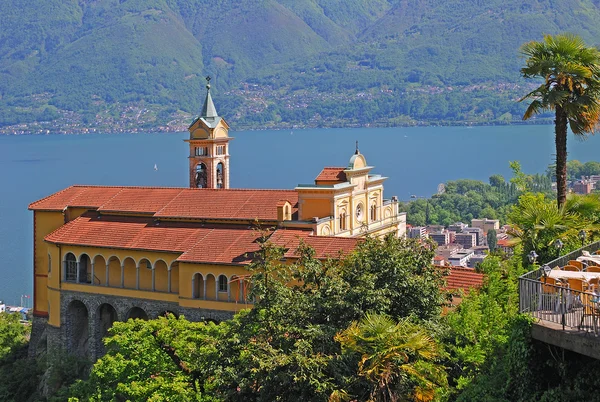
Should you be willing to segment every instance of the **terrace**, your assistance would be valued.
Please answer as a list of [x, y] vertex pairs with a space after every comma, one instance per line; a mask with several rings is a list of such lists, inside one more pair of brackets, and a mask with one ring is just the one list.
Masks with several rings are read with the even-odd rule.
[[563, 256], [521, 276], [519, 280], [520, 312], [531, 316], [535, 319], [532, 329], [532, 337], [537, 340], [600, 360], [600, 256], [593, 253], [600, 251], [600, 242], [595, 242]]

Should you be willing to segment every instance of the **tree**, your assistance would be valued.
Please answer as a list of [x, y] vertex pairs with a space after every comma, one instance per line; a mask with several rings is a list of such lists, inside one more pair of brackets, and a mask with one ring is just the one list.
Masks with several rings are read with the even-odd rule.
[[500, 188], [505, 184], [505, 180], [503, 176], [498, 174], [495, 174], [489, 177], [489, 184], [493, 187]]
[[[591, 237], [597, 235], [600, 201], [595, 194], [582, 196], [571, 194], [562, 207], [558, 208], [556, 203], [546, 199], [545, 194], [538, 194], [526, 193], [519, 198], [518, 204], [514, 206], [508, 216], [509, 220], [512, 225], [511, 234], [523, 245], [524, 257], [533, 249], [539, 254], [538, 263], [545, 263], [569, 251], [579, 248], [581, 244], [578, 235], [581, 230], [591, 233]], [[555, 249], [554, 244], [558, 238], [565, 244], [561, 250]]]
[[25, 326], [20, 323], [20, 315], [18, 314], [0, 313], [0, 360], [2, 359], [15, 349], [25, 344], [27, 340], [27, 336], [30, 328]]
[[531, 41], [521, 46], [521, 53], [527, 58], [525, 67], [520, 70], [524, 78], [543, 78], [544, 82], [536, 89], [524, 96], [521, 100], [532, 99], [523, 117], [525, 121], [534, 115], [544, 111], [555, 111], [556, 170], [557, 184], [557, 203], [560, 208], [565, 203], [567, 194], [567, 124], [576, 136], [584, 137], [595, 132], [600, 116], [600, 51], [593, 47], [587, 47], [580, 37], [569, 34], [555, 35], [545, 35], [542, 42]]
[[367, 379], [370, 385], [370, 401], [394, 401], [410, 399], [421, 401], [432, 401], [438, 388], [447, 386], [446, 374], [442, 366], [435, 363], [440, 354], [440, 347], [423, 327], [404, 318], [397, 323], [388, 316], [379, 314], [367, 314], [362, 320], [353, 323], [346, 329], [336, 335], [335, 339], [340, 342], [344, 353], [361, 355], [358, 365], [358, 375]]
[[488, 232], [487, 236], [487, 240], [488, 246], [490, 251], [493, 252], [496, 250], [497, 246], [497, 234], [495, 229], [490, 229]]

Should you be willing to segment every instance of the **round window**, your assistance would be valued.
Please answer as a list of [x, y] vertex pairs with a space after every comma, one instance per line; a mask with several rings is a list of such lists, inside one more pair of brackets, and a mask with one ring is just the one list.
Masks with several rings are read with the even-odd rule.
[[358, 220], [362, 220], [363, 216], [363, 206], [362, 204], [358, 204], [356, 208], [356, 217]]

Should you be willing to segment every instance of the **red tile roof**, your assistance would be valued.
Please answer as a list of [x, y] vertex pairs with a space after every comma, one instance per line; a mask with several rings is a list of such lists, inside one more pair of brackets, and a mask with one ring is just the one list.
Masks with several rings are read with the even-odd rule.
[[77, 186], [73, 186], [31, 204], [28, 209], [35, 210], [61, 211], [68, 207], [83, 207], [97, 210], [101, 212], [120, 212], [129, 213], [152, 214], [156, 217], [202, 219], [277, 220], [277, 204], [283, 200], [289, 201], [292, 206], [292, 214], [297, 212], [298, 193], [293, 190], [199, 189], [179, 188], [139, 187]]
[[248, 190], [230, 189], [226, 190], [204, 189], [184, 189], [175, 198], [154, 215], [158, 217], [183, 218], [232, 219], [244, 219], [277, 220], [277, 205], [280, 200], [288, 200], [292, 206], [292, 214], [297, 212], [298, 193], [293, 190]]
[[[449, 273], [447, 277], [445, 278], [447, 283], [446, 290], [452, 291], [457, 290], [468, 290], [472, 288], [477, 288], [482, 287], [484, 275], [475, 271], [473, 268], [458, 267], [454, 266], [448, 269]], [[445, 269], [449, 267], [439, 267]]]
[[363, 239], [326, 236], [313, 236], [311, 231], [295, 229], [277, 229], [270, 238], [273, 243], [278, 245], [287, 249], [285, 256], [287, 258], [298, 258], [297, 250], [302, 240], [307, 245], [311, 247], [315, 250], [315, 257], [321, 259], [338, 257], [341, 253], [342, 255], [347, 254], [356, 248], [358, 242], [363, 241]]
[[344, 173], [345, 167], [325, 167], [319, 174], [315, 180], [315, 182], [324, 182], [322, 181], [329, 182], [343, 182], [347, 181], [346, 174]]
[[[187, 262], [201, 263], [246, 264], [250, 262], [254, 252], [259, 250], [260, 232], [246, 225], [207, 225], [189, 222], [158, 221], [149, 217], [134, 217], [99, 215], [94, 212], [89, 212], [62, 226], [45, 237], [46, 241], [53, 243], [94, 247], [142, 250], [182, 253], [177, 260]], [[317, 258], [337, 257], [339, 253], [346, 254], [355, 248], [359, 239], [311, 236], [311, 231], [292, 229], [278, 229], [271, 235], [270, 240], [287, 249], [285, 257], [290, 258], [297, 257], [296, 251], [302, 239], [306, 244], [314, 248]]]
[[183, 253], [177, 260], [191, 262], [206, 262], [232, 264], [248, 263], [249, 258], [243, 254], [258, 250], [256, 240], [260, 237], [260, 233], [246, 226], [205, 225], [198, 223], [166, 222], [157, 222], [151, 218], [112, 216], [103, 215], [99, 217], [94, 213], [86, 213], [61, 227], [47, 236], [45, 240], [52, 243], [87, 246], [92, 247], [103, 247]]

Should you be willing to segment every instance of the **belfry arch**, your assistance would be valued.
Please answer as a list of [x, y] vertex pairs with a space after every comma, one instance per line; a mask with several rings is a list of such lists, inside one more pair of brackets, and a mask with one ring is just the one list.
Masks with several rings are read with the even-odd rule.
[[89, 357], [89, 313], [85, 304], [78, 300], [72, 300], [67, 307], [66, 316], [66, 331], [67, 351], [70, 353], [80, 357]]

